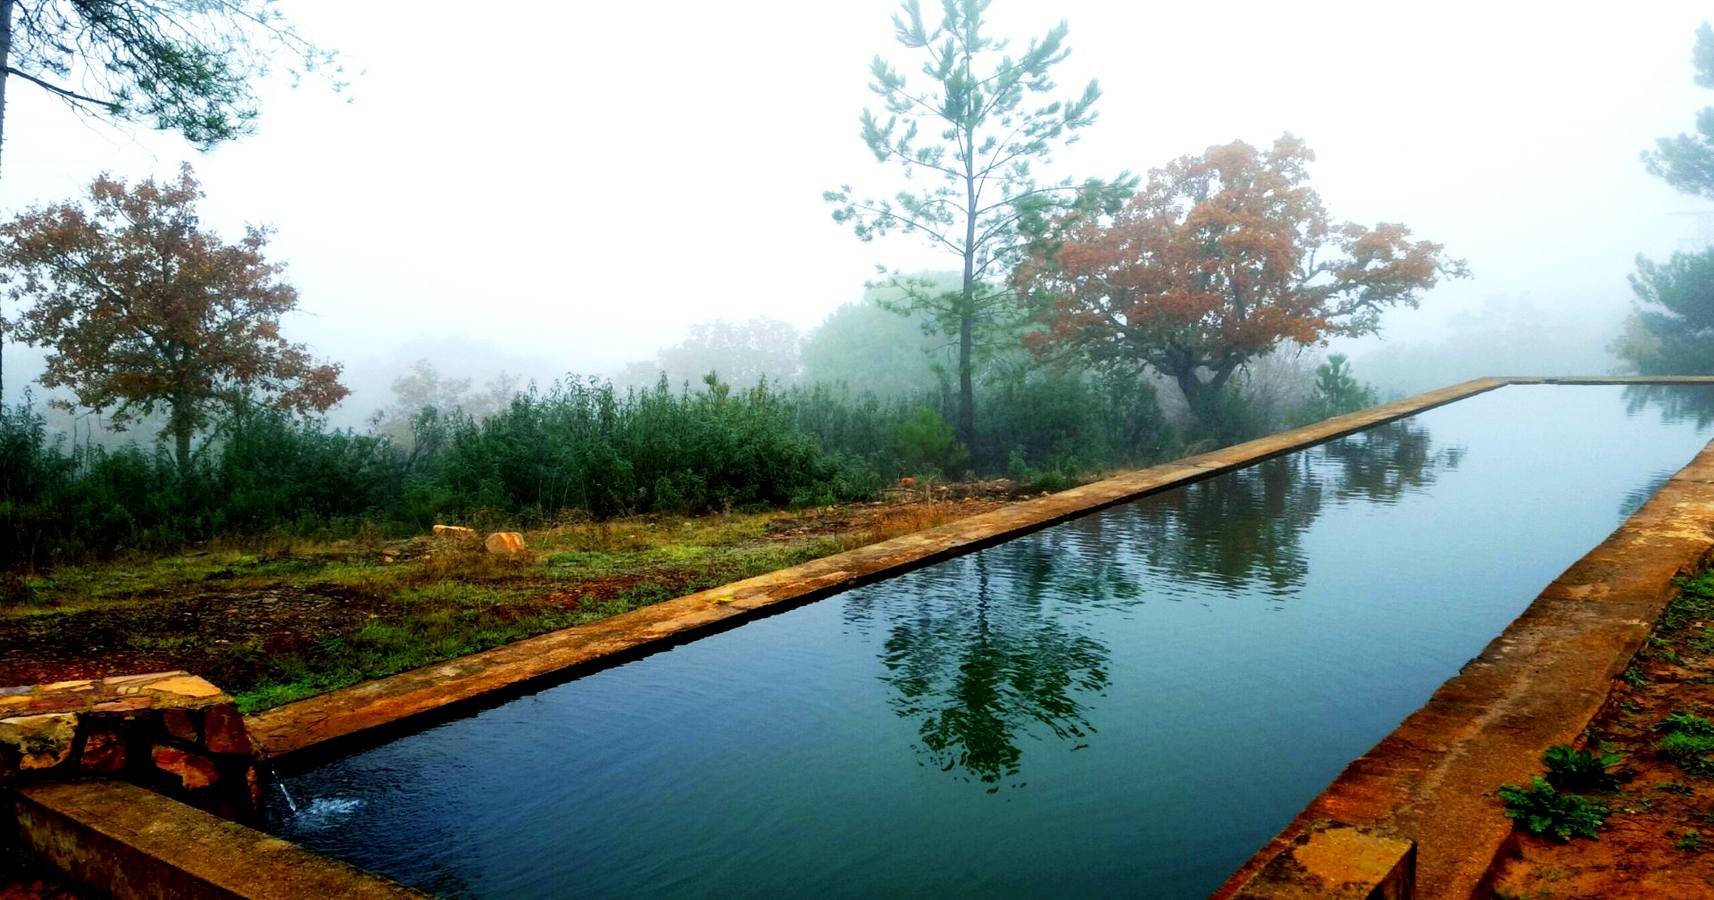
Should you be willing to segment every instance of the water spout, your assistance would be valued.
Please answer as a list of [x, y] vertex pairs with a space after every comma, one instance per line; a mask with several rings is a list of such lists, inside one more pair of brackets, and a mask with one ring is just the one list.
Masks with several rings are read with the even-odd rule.
[[270, 777], [271, 781], [277, 786], [291, 813], [295, 815], [299, 812], [299, 808], [276, 769], [270, 764], [263, 764]]

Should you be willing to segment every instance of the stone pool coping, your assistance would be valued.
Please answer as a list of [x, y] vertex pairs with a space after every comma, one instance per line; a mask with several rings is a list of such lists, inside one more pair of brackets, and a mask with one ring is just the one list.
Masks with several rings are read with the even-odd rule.
[[296, 757], [320, 759], [349, 749], [353, 743], [374, 743], [430, 716], [451, 717], [595, 667], [615, 664], [760, 617], [985, 547], [1147, 494], [1208, 478], [1252, 463], [1514, 383], [1521, 379], [1484, 378], [1100, 481], [643, 608], [287, 704], [246, 718], [257, 753], [278, 763]]
[[[1280, 833], [1223, 884], [1213, 897], [1320, 896], [1318, 890], [1281, 890], [1269, 872], [1302, 836], [1332, 821], [1411, 841], [1416, 845], [1415, 898], [1466, 898], [1476, 895], [1514, 829], [1493, 792], [1503, 783], [1521, 783], [1542, 771], [1541, 756], [1550, 745], [1574, 742], [1602, 707], [1617, 676], [1627, 667], [1676, 593], [1673, 579], [1703, 567], [1714, 553], [1714, 441], [1709, 444], [1608, 537], [1553, 581], [1503, 632], [1380, 743], [1353, 762]], [[1324, 884], [1358, 880], [1353, 871], [1348, 878], [1322, 873]], [[1710, 383], [1705, 379], [1673, 379], [1678, 383]]]
[[196, 809], [143, 788], [116, 780], [35, 785], [18, 790], [12, 801], [20, 838], [62, 871], [109, 896], [124, 898], [255, 898], [261, 900], [340, 897], [394, 900], [427, 896], [382, 877]]
[[1148, 494], [1195, 481], [1512, 384], [1641, 384], [1714, 383], [1714, 377], [1592, 377], [1497, 377], [1477, 379], [1221, 449], [1122, 474], [1076, 488], [617, 615], [290, 703], [247, 717], [246, 721], [259, 756], [292, 767], [387, 739], [402, 729], [460, 715], [601, 667], [617, 664], [761, 617], [991, 545]]

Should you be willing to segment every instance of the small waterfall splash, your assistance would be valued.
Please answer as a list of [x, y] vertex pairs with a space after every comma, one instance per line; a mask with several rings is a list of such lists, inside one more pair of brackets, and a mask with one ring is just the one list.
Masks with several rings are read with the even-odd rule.
[[299, 808], [284, 782], [272, 764], [262, 763], [263, 767], [267, 772], [273, 784], [277, 786], [291, 813], [295, 815], [299, 812]]

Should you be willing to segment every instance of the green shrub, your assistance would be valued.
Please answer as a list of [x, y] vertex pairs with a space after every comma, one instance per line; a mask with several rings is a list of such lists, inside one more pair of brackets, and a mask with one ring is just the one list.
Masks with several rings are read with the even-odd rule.
[[1617, 754], [1596, 755], [1586, 750], [1573, 749], [1570, 745], [1561, 744], [1548, 748], [1543, 757], [1543, 763], [1548, 770], [1547, 781], [1558, 789], [1576, 792], [1596, 790], [1608, 790], [1617, 786], [1616, 779], [1607, 769], [1621, 760]]
[[1558, 791], [1540, 776], [1533, 776], [1529, 786], [1503, 785], [1497, 793], [1505, 806], [1505, 815], [1515, 821], [1529, 833], [1545, 836], [1563, 842], [1575, 837], [1596, 838], [1611, 810], [1605, 803]]
[[934, 409], [921, 407], [899, 424], [894, 431], [898, 464], [907, 472], [922, 474], [946, 474], [957, 478], [962, 467], [968, 460], [968, 454], [957, 443], [953, 430]]

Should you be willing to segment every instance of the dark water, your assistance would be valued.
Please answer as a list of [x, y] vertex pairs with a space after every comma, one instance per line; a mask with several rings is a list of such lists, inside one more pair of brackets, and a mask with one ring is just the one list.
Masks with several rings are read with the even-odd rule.
[[1602, 538], [1706, 442], [1714, 394], [1702, 387], [1646, 392], [1604, 387], [1515, 386], [1113, 509], [577, 680], [320, 768], [288, 782], [302, 812], [275, 809], [277, 833], [432, 892], [489, 897], [664, 895], [689, 896], [1104, 895], [1203, 896], [1500, 631], [1552, 579]]

